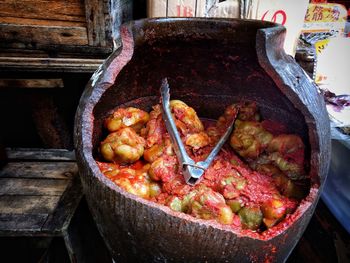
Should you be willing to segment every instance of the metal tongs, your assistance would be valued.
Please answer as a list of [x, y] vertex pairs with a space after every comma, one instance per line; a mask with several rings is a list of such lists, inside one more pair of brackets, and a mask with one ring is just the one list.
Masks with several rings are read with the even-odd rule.
[[213, 149], [208, 156], [205, 161], [195, 162], [189, 157], [187, 153], [176, 126], [171, 113], [170, 106], [170, 91], [168, 82], [166, 78], [162, 80], [161, 90], [162, 108], [162, 115], [168, 132], [171, 138], [177, 158], [185, 180], [186, 184], [194, 185], [201, 177], [219, 152], [221, 148], [227, 140], [233, 129], [233, 127], [237, 114], [234, 117], [230, 125], [219, 141]]

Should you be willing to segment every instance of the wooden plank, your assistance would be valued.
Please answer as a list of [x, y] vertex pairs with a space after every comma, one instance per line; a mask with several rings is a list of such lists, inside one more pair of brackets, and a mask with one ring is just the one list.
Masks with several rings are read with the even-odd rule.
[[63, 88], [64, 86], [63, 79], [0, 79], [0, 88]]
[[72, 162], [10, 162], [4, 166], [0, 171], [0, 178], [19, 178], [36, 179], [34, 178], [42, 179], [46, 178], [47, 179], [68, 179], [74, 176], [77, 176], [78, 170], [76, 163]]
[[0, 236], [8, 236], [19, 235], [21, 236], [31, 234], [37, 232], [41, 232], [41, 229], [47, 218], [49, 214], [0, 214]]
[[21, 70], [45, 71], [71, 72], [85, 72], [92, 73], [96, 71], [99, 66], [103, 63], [103, 59], [82, 59], [48, 58], [34, 58], [12, 57], [0, 57], [0, 67], [3, 71], [4, 69], [8, 70], [12, 69]]
[[23, 43], [2, 43], [1, 41], [0, 46], [0, 62], [2, 59], [2, 57], [17, 57], [24, 58], [22, 57], [46, 58], [48, 57], [48, 53], [46, 51], [29, 49], [30, 44], [27, 45]]
[[18, 18], [25, 18], [46, 19], [51, 20], [74, 21], [85, 21], [84, 17], [85, 15], [83, 2], [78, 0], [71, 1], [53, 0], [48, 1], [38, 0], [8, 0], [4, 1], [0, 1], [0, 16], [6, 16]]
[[11, 196], [5, 195], [7, 196], [0, 196], [0, 214], [49, 214], [53, 212], [58, 203], [60, 196], [29, 196], [31, 195], [23, 196]]
[[64, 149], [51, 149], [29, 148], [6, 148], [6, 153], [8, 160], [34, 160], [57, 161], [75, 161], [75, 152]]
[[71, 180], [67, 188], [59, 202], [54, 212], [55, 213], [50, 214], [42, 228], [43, 233], [44, 232], [57, 233], [61, 233], [67, 230], [68, 227], [76, 209], [78, 206], [83, 195], [82, 187], [80, 182], [80, 178], [76, 177], [72, 180]]
[[69, 180], [49, 179], [35, 179], [13, 178], [0, 178], [0, 195], [6, 195], [23, 196], [30, 195], [53, 196], [58, 196], [62, 195], [68, 184]]
[[[101, 47], [97, 47], [84, 45], [85, 46], [67, 45], [58, 45], [54, 43], [46, 44], [36, 43], [33, 46], [32, 43], [18, 43], [0, 42], [0, 57], [15, 57], [19, 58], [24, 57], [38, 58], [67, 59], [103, 59], [107, 57], [113, 50], [112, 46]], [[52, 57], [52, 54], [55, 54], [55, 57]]]
[[87, 33], [85, 27], [56, 27], [44, 26], [22, 25], [0, 24], [0, 39], [6, 40], [8, 42], [31, 43], [35, 45], [35, 43], [48, 44], [52, 43], [66, 45], [88, 45]]
[[89, 45], [94, 46], [106, 46], [105, 23], [103, 2], [99, 0], [85, 0], [85, 10], [87, 26], [88, 38]]
[[0, 16], [0, 23], [5, 24], [26, 25], [56, 26], [69, 27], [86, 27], [86, 21], [68, 21], [52, 20], [42, 19], [22, 18], [14, 17]]

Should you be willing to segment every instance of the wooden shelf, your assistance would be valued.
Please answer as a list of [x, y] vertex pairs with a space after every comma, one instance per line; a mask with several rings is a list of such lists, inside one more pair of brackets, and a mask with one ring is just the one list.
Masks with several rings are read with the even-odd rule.
[[70, 223], [81, 200], [83, 194], [78, 173], [78, 169], [75, 162], [74, 153], [68, 151], [62, 150], [7, 149], [8, 162], [0, 171], [0, 237], [62, 237], [65, 243], [71, 261], [74, 262], [75, 254], [74, 244], [69, 227]]

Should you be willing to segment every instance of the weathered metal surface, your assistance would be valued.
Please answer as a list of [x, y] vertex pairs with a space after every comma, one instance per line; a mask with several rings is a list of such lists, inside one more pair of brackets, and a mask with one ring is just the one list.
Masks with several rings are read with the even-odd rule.
[[[263, 261], [280, 262], [285, 260], [299, 239], [310, 219], [320, 194], [328, 169], [330, 157], [330, 137], [329, 124], [324, 103], [315, 86], [293, 59], [287, 56], [283, 50], [285, 28], [271, 23], [255, 21], [212, 19], [158, 19], [132, 22], [121, 29], [123, 47], [117, 50], [94, 75], [83, 94], [76, 114], [75, 131], [75, 142], [78, 164], [85, 193], [94, 218], [114, 258], [119, 261], [138, 262], [196, 262], [200, 261], [217, 262], [259, 262]], [[125, 192], [102, 175], [93, 159], [98, 144], [103, 136], [102, 120], [110, 110], [121, 105], [130, 105], [149, 110], [150, 106], [158, 102], [160, 81], [164, 76], [168, 78], [172, 91], [172, 96], [183, 100], [197, 110], [199, 116], [215, 118], [222, 112], [225, 106], [239, 100], [248, 99], [257, 101], [263, 115], [286, 124], [289, 130], [300, 135], [307, 146], [307, 156], [310, 161], [311, 190], [309, 194], [290, 218], [265, 235], [257, 235], [244, 236], [233, 232], [230, 228], [211, 222], [193, 218], [134, 196]]]

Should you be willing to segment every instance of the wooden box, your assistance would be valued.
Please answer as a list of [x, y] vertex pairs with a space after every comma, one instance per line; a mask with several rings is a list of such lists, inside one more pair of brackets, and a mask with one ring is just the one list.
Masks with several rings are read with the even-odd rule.
[[38, 68], [43, 71], [51, 67], [58, 68], [65, 68], [66, 71], [75, 68], [84, 69], [93, 72], [101, 61], [93, 61], [93, 59], [105, 58], [112, 52], [114, 44], [113, 40], [118, 38], [119, 24], [132, 18], [132, 1], [120, 0], [104, 1], [94, 0], [26, 0], [22, 1], [10, 0], [2, 0], [0, 4], [0, 68], [17, 68], [21, 69], [32, 68]]

